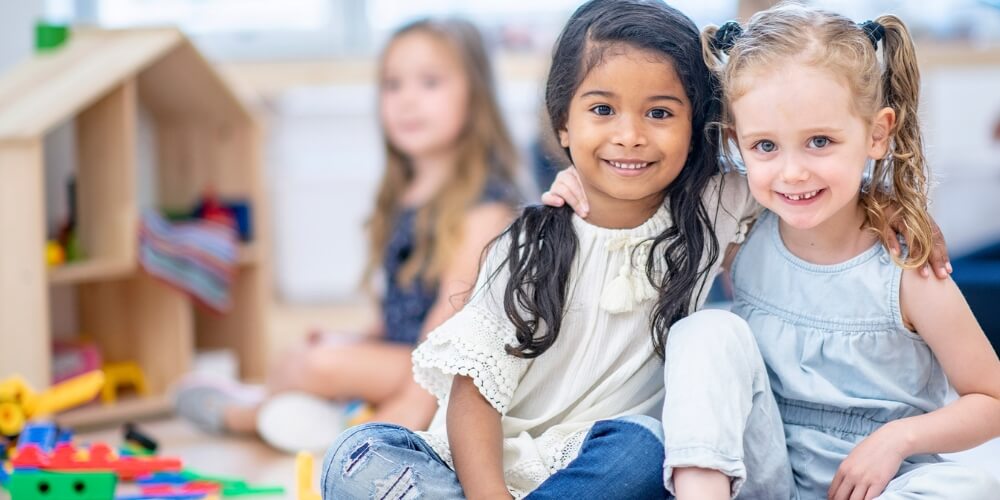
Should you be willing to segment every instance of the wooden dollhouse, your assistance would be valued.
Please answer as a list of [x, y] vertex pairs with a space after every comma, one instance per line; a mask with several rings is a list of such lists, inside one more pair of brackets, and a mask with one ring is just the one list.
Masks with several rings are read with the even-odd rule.
[[[260, 132], [253, 116], [187, 39], [176, 29], [104, 30], [75, 30], [65, 46], [36, 56], [0, 77], [0, 376], [18, 373], [36, 387], [47, 387], [51, 382], [51, 300], [57, 287], [75, 287], [75, 311], [80, 333], [96, 341], [106, 362], [135, 361], [144, 371], [152, 397], [145, 401], [122, 402], [149, 409], [165, 407], [164, 390], [189, 368], [196, 348], [228, 348], [237, 354], [244, 378], [263, 375], [268, 284], [266, 260]], [[187, 296], [147, 276], [137, 264], [138, 226], [142, 209], [190, 210], [208, 189], [224, 199], [241, 199], [251, 206], [253, 239], [241, 246], [238, 272], [232, 287], [233, 307], [229, 313], [218, 316], [195, 307]], [[70, 122], [75, 132], [75, 205], [77, 236], [84, 259], [53, 267], [46, 264], [46, 135]], [[137, 156], [142, 153], [152, 157], [155, 198], [149, 207], [139, 201]], [[150, 117], [154, 151], [139, 151], [139, 113]], [[107, 408], [103, 414], [123, 410]]]

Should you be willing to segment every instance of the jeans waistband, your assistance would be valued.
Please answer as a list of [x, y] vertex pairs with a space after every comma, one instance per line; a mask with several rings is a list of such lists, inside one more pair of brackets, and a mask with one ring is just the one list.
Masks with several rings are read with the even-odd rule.
[[862, 436], [867, 436], [892, 419], [887, 417], [885, 409], [847, 408], [818, 404], [800, 400], [788, 399], [776, 395], [776, 399], [784, 424], [789, 425], [796, 425], [814, 428], [825, 431], [830, 431]]

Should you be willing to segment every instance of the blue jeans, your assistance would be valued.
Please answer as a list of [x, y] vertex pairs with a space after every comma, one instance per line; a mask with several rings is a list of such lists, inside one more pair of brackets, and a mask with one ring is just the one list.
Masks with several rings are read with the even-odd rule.
[[[321, 479], [323, 498], [327, 500], [364, 499], [408, 500], [421, 498], [437, 500], [464, 499], [464, 494], [456, 474], [422, 438], [405, 428], [389, 424], [371, 423], [349, 429], [342, 434], [326, 454]], [[563, 469], [556, 472], [526, 498], [536, 500], [576, 498], [639, 499], [668, 498], [662, 483], [663, 446], [662, 427], [658, 420], [646, 416], [630, 416], [617, 419], [596, 422], [582, 445], [579, 455]]]

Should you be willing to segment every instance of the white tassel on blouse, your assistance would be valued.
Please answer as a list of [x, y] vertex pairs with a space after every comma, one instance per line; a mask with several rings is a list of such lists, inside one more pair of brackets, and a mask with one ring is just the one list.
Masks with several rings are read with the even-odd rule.
[[608, 252], [622, 252], [622, 263], [617, 277], [607, 284], [602, 292], [600, 306], [606, 311], [613, 314], [633, 311], [638, 304], [656, 298], [657, 292], [648, 279], [645, 273], [645, 265], [652, 240], [647, 238], [637, 238], [623, 237], [607, 242], [607, 248]]

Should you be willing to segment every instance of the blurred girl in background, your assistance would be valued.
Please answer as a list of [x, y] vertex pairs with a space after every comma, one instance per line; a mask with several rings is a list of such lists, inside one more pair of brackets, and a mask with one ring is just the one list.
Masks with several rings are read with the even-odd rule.
[[451, 19], [415, 21], [394, 32], [379, 61], [379, 114], [384, 138], [386, 166], [368, 228], [369, 258], [364, 276], [366, 286], [381, 280], [380, 321], [358, 336], [312, 334], [305, 344], [282, 355], [271, 371], [264, 389], [200, 378], [184, 382], [177, 394], [176, 405], [179, 414], [210, 432], [255, 433], [274, 446], [284, 450], [324, 449], [343, 428], [343, 401], [360, 399], [374, 406], [373, 420], [396, 423], [415, 429], [425, 429], [436, 409], [436, 399], [413, 382], [410, 351], [423, 335], [458, 311], [475, 281], [482, 249], [511, 222], [517, 197], [514, 185], [516, 153], [497, 104], [491, 64], [478, 29], [469, 22]]

